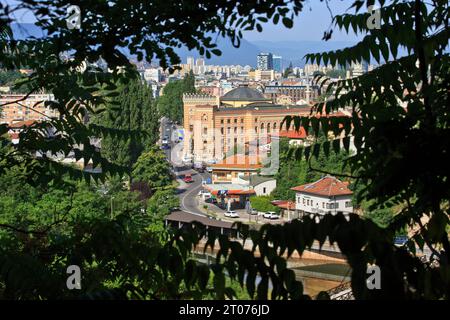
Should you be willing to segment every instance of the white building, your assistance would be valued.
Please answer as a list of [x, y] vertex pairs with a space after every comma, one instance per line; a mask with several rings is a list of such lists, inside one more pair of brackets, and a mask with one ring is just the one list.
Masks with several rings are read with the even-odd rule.
[[193, 70], [194, 68], [194, 61], [195, 63], [194, 57], [190, 56], [188, 57], [187, 58], [187, 62], [188, 68], [189, 70]]
[[325, 214], [329, 213], [334, 214], [341, 212], [345, 214], [353, 213], [352, 198], [353, 192], [348, 187], [348, 183], [343, 182], [332, 176], [327, 175], [317, 181], [292, 188], [290, 188], [296, 192], [296, 199], [295, 203], [296, 209], [302, 214]]
[[267, 176], [263, 176], [256, 174], [252, 174], [252, 175], [241, 178], [239, 182], [243, 185], [247, 185], [252, 187], [256, 194], [256, 196], [267, 196], [271, 194], [274, 190], [276, 187], [276, 181], [277, 180], [272, 177]]
[[157, 83], [161, 82], [162, 78], [162, 69], [158, 68], [149, 68], [144, 70], [144, 79], [148, 82], [152, 81]]

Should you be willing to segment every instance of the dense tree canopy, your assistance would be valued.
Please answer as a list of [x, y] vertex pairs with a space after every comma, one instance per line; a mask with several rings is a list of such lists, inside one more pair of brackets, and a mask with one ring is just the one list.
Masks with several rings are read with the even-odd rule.
[[[117, 139], [116, 137], [107, 135], [101, 140], [102, 155], [111, 161], [127, 168], [131, 168], [143, 151], [153, 146], [158, 139], [159, 131], [159, 115], [155, 104], [152, 97], [151, 88], [139, 80], [134, 80], [129, 83], [123, 84], [119, 87], [119, 95], [111, 99], [112, 101], [108, 104], [107, 109], [94, 119], [94, 122], [104, 127], [114, 130], [122, 130], [131, 134], [125, 139]], [[135, 132], [142, 133], [137, 135], [131, 135]]]
[[[313, 182], [321, 178], [324, 174], [324, 172], [340, 175], [346, 172], [345, 163], [346, 158], [349, 156], [349, 153], [343, 150], [337, 153], [332, 152], [327, 156], [322, 152], [318, 157], [313, 159], [309, 162], [303, 161], [299, 161], [291, 156], [292, 149], [289, 147], [288, 139], [284, 138], [280, 140], [280, 167], [276, 175], [277, 181], [277, 186], [272, 195], [277, 199], [294, 200], [295, 198], [295, 191], [290, 190], [292, 187], [307, 183]], [[323, 135], [321, 140], [324, 140]]]
[[172, 185], [172, 176], [168, 162], [166, 160], [164, 152], [156, 147], [152, 147], [138, 158], [136, 162], [133, 166], [132, 177], [134, 182], [142, 182], [148, 187], [151, 194], [158, 190], [163, 190], [167, 187]]
[[170, 82], [164, 87], [163, 91], [163, 95], [158, 99], [157, 103], [160, 114], [174, 121], [183, 122], [183, 106], [182, 97], [184, 93], [195, 93], [195, 78], [192, 71], [181, 80]]
[[332, 78], [339, 78], [344, 79], [346, 76], [346, 70], [344, 69], [334, 69], [326, 72], [326, 76]]

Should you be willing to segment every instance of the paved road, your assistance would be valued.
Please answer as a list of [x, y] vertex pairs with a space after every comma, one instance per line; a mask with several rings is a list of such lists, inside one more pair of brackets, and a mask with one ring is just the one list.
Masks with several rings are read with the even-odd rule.
[[164, 151], [168, 160], [171, 161], [171, 151], [174, 145], [176, 144], [172, 141], [174, 141], [173, 136], [175, 132], [177, 131], [172, 128], [172, 124], [169, 123], [169, 119], [165, 118], [163, 118], [161, 122], [161, 141], [163, 137], [167, 135], [169, 138], [170, 144], [169, 142], [170, 148], [171, 149], [165, 149]]
[[[178, 194], [180, 198], [180, 208], [184, 211], [191, 213], [198, 214], [205, 216], [203, 212], [198, 209], [198, 200], [197, 193], [201, 190], [202, 186], [202, 180], [207, 179], [209, 173], [199, 173], [189, 168], [178, 167], [177, 176], [180, 186], [178, 189]], [[193, 179], [193, 183], [184, 183], [180, 178], [185, 174], [191, 174]]]
[[[191, 167], [177, 163], [175, 157], [178, 149], [182, 147], [182, 142], [177, 143], [173, 142], [177, 139], [177, 128], [173, 128], [173, 124], [169, 124], [169, 119], [163, 119], [161, 123], [161, 132], [162, 136], [168, 135], [170, 143], [170, 149], [164, 149], [167, 158], [172, 165], [174, 174], [175, 174], [180, 185], [177, 189], [177, 193], [180, 199], [180, 209], [186, 212], [203, 216], [207, 216], [203, 212], [198, 209], [198, 198], [196, 197], [202, 186], [202, 180], [205, 180], [210, 177], [210, 173], [199, 173], [191, 169]], [[185, 174], [191, 174], [193, 179], [193, 183], [185, 183], [182, 179]], [[181, 156], [181, 152], [179, 152], [178, 156]]]

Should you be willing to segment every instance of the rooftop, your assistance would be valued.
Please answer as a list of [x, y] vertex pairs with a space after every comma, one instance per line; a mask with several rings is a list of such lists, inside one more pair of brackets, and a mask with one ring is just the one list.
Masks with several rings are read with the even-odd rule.
[[348, 187], [348, 182], [343, 182], [332, 176], [328, 175], [312, 183], [301, 185], [290, 189], [299, 192], [306, 193], [314, 195], [327, 196], [333, 196], [352, 195], [353, 193]]
[[180, 211], [174, 211], [165, 218], [166, 220], [173, 221], [177, 221], [189, 223], [194, 221], [199, 222], [206, 226], [209, 226], [223, 228], [233, 228], [233, 223], [219, 220], [212, 219], [207, 217], [195, 215], [186, 212]]
[[249, 181], [249, 184], [252, 186], [256, 186], [260, 184], [268, 181], [275, 180], [273, 177], [257, 175], [258, 174], [251, 174], [253, 175], [243, 177], [240, 179], [247, 181]]
[[293, 201], [287, 200], [275, 200], [270, 202], [272, 203], [272, 204], [282, 209], [287, 209], [287, 210], [291, 209], [295, 209], [295, 204]]
[[213, 169], [232, 169], [251, 170], [255, 170], [264, 167], [260, 164], [261, 160], [258, 156], [253, 156], [238, 154], [226, 158], [223, 160], [211, 166]]
[[312, 106], [306, 104], [302, 105], [283, 105], [275, 104], [264, 102], [255, 102], [238, 108], [232, 107], [224, 107], [222, 106], [218, 108], [218, 111], [231, 111], [236, 112], [246, 110], [250, 110], [273, 111], [280, 112], [287, 111], [285, 112], [292, 110], [305, 112], [309, 115]]
[[209, 190], [210, 191], [212, 195], [217, 196], [220, 190], [220, 192], [226, 191], [228, 196], [229, 195], [248, 195], [255, 194], [255, 192], [252, 188], [238, 184], [227, 184], [223, 183], [225, 184], [208, 184], [204, 185], [205, 189]]
[[247, 86], [241, 86], [239, 87], [234, 89], [230, 91], [223, 96], [221, 98], [222, 101], [260, 101], [271, 100], [266, 98], [265, 98], [263, 94], [259, 91], [255, 89], [250, 88]]
[[16, 129], [26, 127], [28, 127], [32, 125], [37, 122], [34, 120], [27, 120], [23, 121], [17, 121], [10, 124], [9, 123], [9, 128], [12, 129]]
[[297, 131], [295, 130], [282, 130], [277, 133], [272, 134], [272, 136], [285, 137], [291, 139], [305, 139], [307, 136], [307, 134], [304, 128], [303, 127], [299, 127], [301, 128]]

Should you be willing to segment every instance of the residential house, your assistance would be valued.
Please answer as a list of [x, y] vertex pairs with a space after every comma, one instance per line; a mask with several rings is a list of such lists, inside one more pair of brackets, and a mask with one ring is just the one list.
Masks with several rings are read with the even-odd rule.
[[314, 182], [298, 186], [290, 189], [296, 191], [296, 210], [298, 210], [301, 216], [306, 214], [321, 214], [321, 215], [329, 213], [334, 214], [341, 212], [345, 214], [353, 213], [352, 197], [353, 193], [348, 187], [348, 182], [343, 182], [332, 176], [327, 175], [322, 178]]

